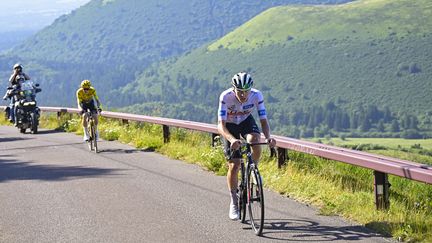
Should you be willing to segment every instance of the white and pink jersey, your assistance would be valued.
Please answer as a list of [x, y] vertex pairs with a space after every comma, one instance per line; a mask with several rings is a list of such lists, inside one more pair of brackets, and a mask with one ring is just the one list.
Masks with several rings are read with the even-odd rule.
[[238, 125], [246, 119], [252, 112], [254, 108], [256, 108], [260, 119], [267, 119], [263, 96], [259, 90], [255, 89], [251, 89], [250, 93], [246, 102], [242, 103], [237, 99], [233, 88], [231, 88], [226, 90], [221, 93], [219, 101], [218, 118], [219, 121], [225, 121], [228, 123], [234, 123]]

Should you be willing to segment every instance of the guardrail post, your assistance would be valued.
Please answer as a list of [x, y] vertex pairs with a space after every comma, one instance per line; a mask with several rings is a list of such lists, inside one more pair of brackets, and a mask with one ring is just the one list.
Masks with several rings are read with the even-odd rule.
[[278, 146], [277, 150], [278, 160], [278, 166], [279, 170], [282, 166], [286, 165], [286, 162], [288, 158], [287, 153], [287, 149], [283, 148], [279, 148]]
[[389, 190], [390, 184], [388, 181], [388, 175], [385, 173], [377, 171], [374, 171], [375, 183], [374, 182], [375, 201], [377, 210], [389, 209], [390, 204], [389, 199]]
[[211, 140], [212, 144], [211, 143], [212, 147], [215, 147], [218, 139], [219, 138], [219, 134], [212, 133], [212, 142]]
[[170, 139], [170, 131], [168, 126], [167, 125], [163, 125], [163, 133], [164, 143], [168, 143]]
[[122, 125], [126, 125], [129, 124], [128, 120], [126, 119], [122, 119]]

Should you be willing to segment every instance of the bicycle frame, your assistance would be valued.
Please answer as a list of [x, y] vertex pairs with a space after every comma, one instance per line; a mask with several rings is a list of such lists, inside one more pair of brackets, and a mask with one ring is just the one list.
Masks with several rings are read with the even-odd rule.
[[85, 116], [85, 118], [87, 122], [87, 127], [84, 129], [87, 129], [89, 137], [88, 141], [89, 150], [98, 153], [98, 150], [96, 136], [95, 121], [93, 115], [94, 114], [90, 111], [86, 111]]
[[[258, 167], [255, 163], [252, 158], [252, 152], [251, 147], [257, 145], [269, 145], [266, 143], [243, 143], [239, 150], [242, 157], [240, 165], [240, 169], [241, 175], [239, 186], [239, 192], [238, 196], [239, 200], [239, 206], [241, 222], [245, 223], [246, 205], [247, 204], [249, 211], [249, 216], [252, 227], [256, 235], [261, 235], [262, 233], [264, 221], [264, 197], [263, 193], [261, 177], [259, 172]], [[257, 201], [260, 205], [260, 212], [259, 222], [255, 222], [255, 219], [253, 215], [252, 204]], [[257, 187], [255, 192], [251, 190], [251, 184], [250, 180], [254, 180], [252, 179], [255, 178], [255, 186]], [[246, 166], [244, 161], [246, 156]]]

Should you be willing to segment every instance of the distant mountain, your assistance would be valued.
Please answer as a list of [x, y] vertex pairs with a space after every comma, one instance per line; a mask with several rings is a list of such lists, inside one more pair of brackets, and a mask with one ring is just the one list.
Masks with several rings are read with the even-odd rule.
[[255, 80], [256, 87], [264, 91], [268, 106], [271, 111], [273, 123], [282, 133], [284, 124], [295, 124], [298, 117], [306, 117], [300, 112], [326, 104], [335, 104], [346, 112], [359, 112], [359, 107], [376, 106], [383, 110], [390, 109], [395, 116], [405, 113], [420, 115], [425, 114], [432, 114], [432, 97], [430, 93], [432, 89], [430, 61], [432, 60], [432, 3], [428, 0], [362, 0], [334, 6], [285, 6], [272, 8], [262, 13], [219, 40], [185, 55], [180, 58], [151, 67], [135, 82], [118, 91], [117, 95], [124, 104], [137, 103], [129, 109], [149, 114], [154, 113], [159, 115], [195, 119], [211, 122], [215, 120], [215, 112], [219, 92], [230, 86], [229, 81], [233, 74], [244, 69], [252, 73]]
[[39, 0], [35, 1], [23, 0], [16, 0], [12, 1], [0, 1], [0, 33], [16, 31], [37, 31], [51, 24], [55, 19], [64, 14], [66, 14], [90, 1], [91, 0]]
[[93, 62], [98, 63], [106, 63], [110, 62], [121, 63], [139, 61], [152, 62], [170, 56], [174, 56], [197, 47], [207, 42], [219, 38], [267, 8], [274, 6], [294, 3], [347, 2], [347, 0], [320, 1], [316, 0], [275, 0], [271, 1], [197, 0], [149, 0], [145, 1], [137, 0], [117, 0], [113, 1], [101, 0], [94, 0], [83, 7], [59, 18], [50, 26], [37, 34], [36, 36], [14, 50], [21, 53], [24, 58], [31, 58], [50, 61], [81, 63]]
[[70, 14], [60, 17], [50, 26], [41, 31], [9, 53], [10, 60], [18, 60], [26, 64], [28, 68], [32, 68], [34, 63], [37, 70], [29, 70], [43, 80], [49, 91], [55, 98], [48, 101], [54, 104], [75, 104], [70, 96], [80, 80], [87, 78], [95, 81], [103, 98], [110, 90], [123, 86], [136, 79], [143, 70], [152, 63], [171, 57], [175, 57], [223, 36], [261, 12], [273, 6], [295, 3], [336, 3], [345, 2], [349, 0], [274, 0], [270, 1], [250, 0], [246, 1], [232, 0], [126, 0], [94, 0]]
[[30, 30], [24, 30], [22, 31], [14, 31], [0, 32], [1, 37], [0, 42], [0, 53], [4, 52], [12, 48], [17, 45], [21, 44], [25, 39], [31, 36], [36, 33], [36, 31]]

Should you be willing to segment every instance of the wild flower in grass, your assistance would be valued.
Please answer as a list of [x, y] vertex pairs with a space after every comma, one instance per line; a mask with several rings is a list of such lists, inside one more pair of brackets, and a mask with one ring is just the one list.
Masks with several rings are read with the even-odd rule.
[[65, 122], [64, 126], [64, 130], [68, 132], [75, 132], [81, 130], [82, 130], [81, 123], [81, 119], [71, 119], [66, 122]]
[[222, 152], [219, 148], [213, 148], [209, 149], [206, 149], [200, 153], [200, 161], [206, 161], [202, 164], [206, 167], [211, 171], [215, 172], [218, 174], [226, 172], [225, 163], [226, 160]]
[[118, 140], [120, 132], [118, 128], [109, 128], [107, 129], [100, 129], [101, 135], [103, 138], [109, 141], [111, 141]]
[[163, 141], [159, 138], [155, 137], [145, 137], [147, 138], [136, 139], [135, 144], [136, 147], [139, 148], [143, 148], [148, 149], [155, 150], [163, 145]]

